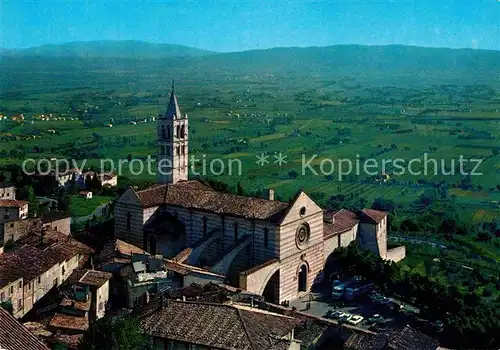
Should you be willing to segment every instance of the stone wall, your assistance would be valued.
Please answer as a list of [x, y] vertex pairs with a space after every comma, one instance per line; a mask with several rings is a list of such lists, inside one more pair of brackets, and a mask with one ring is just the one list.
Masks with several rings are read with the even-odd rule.
[[115, 218], [115, 237], [141, 248], [145, 248], [143, 246], [144, 241], [143, 238], [143, 227], [145, 220], [142, 206], [139, 199], [133, 190], [129, 189], [116, 201], [114, 214]]
[[66, 217], [68, 218], [64, 218], [45, 223], [44, 224], [43, 226], [52, 228], [52, 229], [70, 236], [71, 230], [71, 221], [70, 217]]
[[405, 246], [401, 246], [387, 250], [386, 259], [394, 262], [398, 262], [404, 259], [406, 254], [406, 250]]
[[23, 237], [32, 231], [37, 231], [42, 228], [42, 223], [40, 219], [26, 219], [22, 220], [18, 220], [6, 222], [3, 226], [3, 231], [4, 243], [10, 240], [16, 241]]
[[108, 303], [109, 299], [109, 281], [108, 281], [96, 290], [96, 319], [98, 319], [104, 317], [106, 311], [106, 307]]
[[24, 315], [23, 308], [23, 278], [19, 278], [19, 279], [7, 285], [0, 290], [0, 301], [6, 301], [10, 300], [12, 304], [13, 308], [13, 313], [14, 317], [18, 318]]

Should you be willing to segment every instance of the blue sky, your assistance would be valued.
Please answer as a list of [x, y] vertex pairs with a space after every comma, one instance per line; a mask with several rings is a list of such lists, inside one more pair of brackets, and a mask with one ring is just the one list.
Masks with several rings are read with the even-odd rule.
[[13, 48], [24, 48], [43, 44], [93, 40], [117, 40], [128, 39], [185, 45], [222, 52], [269, 48], [280, 46], [324, 46], [338, 44], [360, 44], [377, 45], [400, 44], [435, 47], [472, 48], [500, 50], [500, 0], [450, 1], [446, 0], [396, 1], [305, 1], [208, 1], [122, 1], [72, 0], [46, 1], [0, 0], [0, 47]]

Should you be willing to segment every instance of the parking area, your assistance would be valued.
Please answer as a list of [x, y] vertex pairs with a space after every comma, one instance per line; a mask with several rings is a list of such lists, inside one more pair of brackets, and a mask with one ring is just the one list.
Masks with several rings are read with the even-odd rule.
[[[397, 329], [414, 322], [419, 310], [412, 306], [393, 298], [387, 298], [375, 292], [351, 301], [333, 299], [326, 287], [325, 290], [317, 291], [294, 301], [290, 302], [290, 307], [296, 307], [297, 310], [317, 316], [338, 319], [341, 313], [362, 316], [362, 320], [359, 318], [350, 320], [357, 325], [356, 326], [376, 331]], [[374, 318], [374, 315], [380, 316]]]

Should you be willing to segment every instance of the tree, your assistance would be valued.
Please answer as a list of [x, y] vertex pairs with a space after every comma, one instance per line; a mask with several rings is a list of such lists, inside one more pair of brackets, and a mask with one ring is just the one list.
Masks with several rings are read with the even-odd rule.
[[90, 174], [90, 173], [86, 175], [85, 180], [85, 189], [90, 190], [92, 189], [92, 178]]
[[38, 201], [33, 188], [34, 187], [30, 186], [28, 188], [28, 213], [29, 217], [34, 217], [38, 216], [39, 210], [40, 210]]
[[288, 172], [288, 176], [292, 179], [293, 179], [297, 178], [298, 174], [295, 170], [292, 170]]
[[0, 302], [0, 308], [2, 308], [12, 315], [13, 315], [13, 305], [11, 301], [10, 300], [6, 301]]
[[92, 191], [97, 192], [101, 191], [102, 187], [102, 184], [98, 177], [97, 173], [94, 173], [94, 175], [91, 180], [91, 187]]
[[78, 346], [78, 350], [96, 350], [100, 349], [121, 350], [139, 350], [152, 349], [151, 344], [150, 337], [144, 333], [140, 326], [139, 320], [131, 316], [127, 315], [113, 318], [107, 316], [96, 321], [90, 327], [84, 334]]

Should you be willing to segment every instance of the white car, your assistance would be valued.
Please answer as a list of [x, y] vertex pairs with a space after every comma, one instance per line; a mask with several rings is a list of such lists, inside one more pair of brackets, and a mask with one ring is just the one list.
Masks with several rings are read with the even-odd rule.
[[349, 321], [353, 316], [353, 315], [348, 313], [344, 313], [340, 318], [339, 320], [342, 322], [349, 322]]
[[348, 323], [353, 325], [357, 325], [363, 321], [364, 319], [364, 317], [360, 315], [352, 315], [352, 317], [347, 321]]

